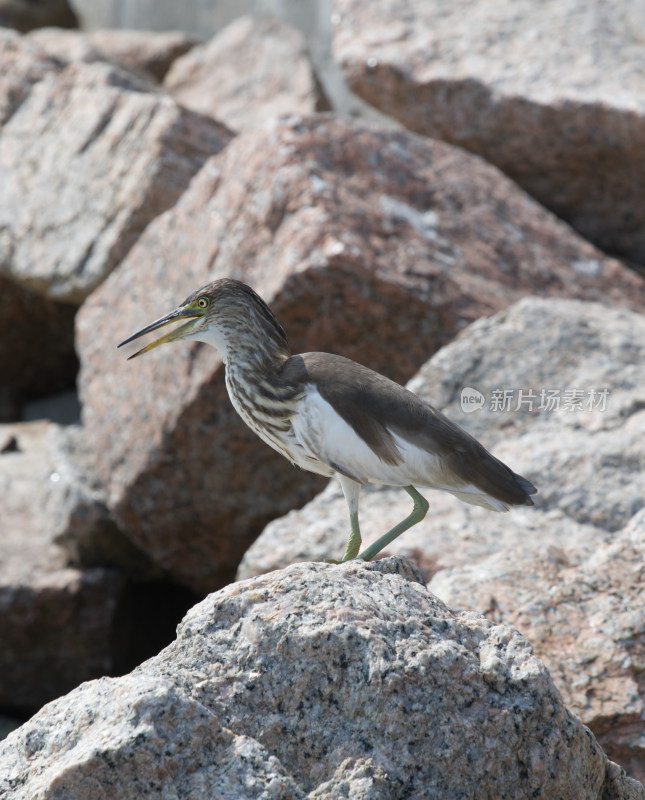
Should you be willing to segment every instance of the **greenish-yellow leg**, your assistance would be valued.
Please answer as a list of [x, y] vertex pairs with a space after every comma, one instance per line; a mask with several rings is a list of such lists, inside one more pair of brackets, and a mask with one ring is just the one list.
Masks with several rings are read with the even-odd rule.
[[357, 557], [361, 544], [361, 537], [357, 512], [350, 514], [350, 535], [344, 556], [342, 560], [343, 562], [351, 560]]
[[[429, 505], [426, 499], [412, 486], [405, 487], [405, 489], [412, 498], [414, 503], [413, 509], [409, 516], [404, 519], [362, 552], [358, 554], [358, 558], [369, 561], [375, 557], [378, 553], [395, 539], [414, 525], [421, 521], [425, 516], [428, 510]], [[354, 525], [352, 521], [352, 532], [345, 556], [343, 560], [350, 558], [355, 558], [360, 545], [360, 533], [357, 534], [356, 552], [352, 555], [348, 555], [350, 550], [354, 536]], [[358, 520], [356, 520], [356, 530], [358, 531]]]
[[[361, 543], [361, 537], [358, 516], [358, 504], [360, 489], [359, 483], [343, 474], [338, 474], [337, 477], [340, 483], [348, 505], [350, 520], [350, 534], [345, 553], [342, 560], [344, 562], [356, 558], [360, 549]], [[326, 559], [327, 563], [340, 563], [331, 559]]]

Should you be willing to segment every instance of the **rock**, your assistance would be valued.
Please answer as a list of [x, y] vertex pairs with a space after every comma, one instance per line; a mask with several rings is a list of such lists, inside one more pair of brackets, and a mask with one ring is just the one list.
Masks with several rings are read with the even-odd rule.
[[0, 71], [0, 125], [4, 124], [25, 99], [35, 84], [42, 80], [45, 76], [62, 68], [61, 62], [47, 54], [42, 48], [13, 31], [0, 28], [0, 63], [3, 67]]
[[[475, 609], [515, 626], [534, 643], [569, 706], [599, 737], [607, 752], [637, 778], [645, 777], [644, 732], [641, 677], [645, 623], [642, 617], [641, 544], [645, 464], [645, 317], [630, 311], [570, 300], [527, 298], [491, 318], [478, 321], [432, 359], [408, 385], [482, 440], [494, 453], [538, 487], [534, 508], [517, 508], [506, 516], [467, 506], [442, 492], [425, 492], [431, 505], [427, 518], [389, 546], [386, 551], [412, 557], [432, 581], [430, 588], [448, 604]], [[339, 489], [333, 484], [306, 507], [270, 524], [245, 555], [237, 576], [243, 578], [278, 568], [295, 560], [341, 557], [348, 533], [347, 507]], [[399, 489], [380, 489], [362, 493], [361, 528], [368, 543], [409, 513], [409, 498]], [[519, 389], [539, 391], [545, 387], [561, 393], [574, 388], [590, 391], [609, 389], [606, 406], [592, 411], [538, 410], [539, 400], [516, 411]], [[463, 413], [460, 400], [465, 386], [481, 392], [486, 404], [475, 412]], [[512, 411], [490, 410], [493, 391], [512, 388], [515, 399]]]
[[27, 400], [67, 389], [74, 385], [79, 364], [74, 349], [74, 308], [26, 290], [11, 280], [0, 275], [0, 423], [20, 419], [21, 407]]
[[[645, 334], [645, 317], [640, 313], [572, 301], [527, 298], [494, 319], [479, 321], [463, 340], [446, 349], [422, 371], [412, 387], [456, 412], [460, 405], [461, 387], [475, 387], [487, 397], [486, 406], [476, 413], [460, 414], [456, 421], [465, 422], [477, 437], [493, 426], [498, 431], [493, 440], [501, 442], [500, 453], [514, 460], [516, 466], [533, 474], [540, 485], [539, 502], [540, 509], [559, 509], [575, 520], [608, 531], [618, 530], [642, 507], [644, 494], [643, 467], [645, 348], [639, 334]], [[494, 391], [501, 388], [514, 389], [513, 407], [517, 409], [520, 388], [525, 391], [519, 414], [496, 409]], [[548, 409], [552, 392], [560, 409]], [[604, 491], [589, 491], [598, 484]], [[582, 408], [576, 409], [576, 392]], [[540, 389], [549, 390], [541, 400]], [[532, 401], [527, 391], [534, 390]]]
[[149, 31], [107, 29], [88, 32], [88, 40], [111, 61], [127, 69], [149, 76], [157, 82], [161, 82], [176, 59], [187, 53], [201, 41], [198, 37], [182, 31]]
[[102, 62], [112, 63], [110, 59], [95, 46], [91, 39], [91, 34], [85, 31], [54, 28], [47, 27], [34, 30], [24, 37], [24, 41], [34, 44], [60, 63], [61, 67], [71, 62], [81, 62], [85, 63]]
[[77, 16], [66, 0], [16, 0], [0, 0], [0, 26], [14, 29], [23, 33], [38, 28], [55, 26], [62, 28], [77, 28], [79, 23]]
[[171, 99], [151, 91], [132, 75], [102, 63], [73, 63], [60, 70], [53, 70], [35, 83], [0, 131], [0, 258], [0, 271], [28, 288], [60, 301], [79, 303], [121, 261], [149, 221], [173, 204], [206, 158], [223, 147], [231, 136], [221, 125], [179, 107]]
[[[161, 579], [110, 520], [88, 475], [81, 479], [74, 473], [82, 462], [79, 431], [42, 421], [0, 426], [0, 638], [0, 708], [16, 715], [34, 712], [39, 706], [77, 686], [82, 681], [127, 670], [165, 645], [173, 637], [175, 625], [197, 597]], [[68, 532], [76, 533], [73, 551], [78, 568], [54, 539], [63, 517]], [[148, 580], [145, 584], [131, 582], [118, 567], [126, 567], [129, 575]]]
[[89, 31], [77, 31], [48, 28], [34, 31], [26, 37], [35, 42], [51, 55], [63, 61], [107, 61], [155, 82], [161, 82], [174, 60], [187, 52], [199, 42], [198, 38], [181, 31], [148, 31], [113, 29], [108, 29]]
[[497, 621], [511, 624], [529, 638], [539, 657], [544, 660], [567, 705], [592, 729], [609, 756], [626, 768], [630, 775], [642, 782], [645, 778], [645, 722], [645, 684], [642, 667], [645, 656], [645, 577], [644, 570], [645, 540], [645, 513], [642, 509], [613, 539], [586, 553], [580, 564], [580, 551], [564, 536], [559, 545], [541, 549], [519, 548], [500, 552], [471, 566], [443, 570], [436, 575], [429, 587], [452, 606], [485, 611]]
[[307, 51], [304, 35], [294, 28], [271, 18], [258, 18], [243, 16], [231, 23], [207, 43], [195, 48], [174, 62], [165, 79], [164, 86], [177, 101], [192, 110], [217, 119], [237, 131], [255, 127], [267, 118], [288, 113], [306, 113], [328, 110], [330, 106], [315, 76]]
[[[68, 691], [83, 681], [114, 672], [117, 664], [114, 644], [115, 624], [121, 613], [121, 601], [125, 599], [125, 578], [114, 570], [99, 568], [83, 570], [50, 567], [36, 575], [33, 570], [21, 578], [7, 571], [3, 565], [0, 588], [0, 602], [3, 612], [0, 622], [0, 635], [3, 645], [0, 661], [0, 702], [3, 708], [18, 714], [32, 712], [46, 702]], [[20, 559], [27, 569], [34, 566], [28, 555], [21, 552]]]
[[[48, 707], [43, 726], [38, 729], [37, 742], [22, 749], [18, 757], [38, 761], [33, 774], [16, 760], [9, 764], [10, 772], [4, 780], [7, 797], [28, 797], [30, 792], [37, 792], [39, 797], [87, 798], [88, 786], [92, 787], [93, 796], [106, 798], [104, 791], [108, 786], [112, 798], [157, 797], [171, 786], [185, 798], [203, 798], [205, 790], [213, 797], [227, 799], [267, 797], [300, 798], [304, 796], [276, 759], [256, 741], [246, 736], [235, 734], [221, 725], [215, 715], [167, 681], [128, 676], [117, 680], [105, 679], [88, 684], [68, 698], [73, 708], [56, 703]], [[48, 751], [62, 752], [68, 748], [71, 759], [54, 781], [48, 773]], [[57, 729], [50, 727], [49, 714]]]
[[126, 587], [124, 576], [114, 570], [99, 568], [84, 571], [67, 568], [63, 552], [53, 544], [47, 534], [47, 499], [57, 485], [57, 476], [47, 452], [46, 439], [54, 426], [42, 422], [0, 426], [3, 435], [11, 434], [16, 445], [0, 455], [0, 606], [0, 707], [19, 713], [32, 711], [53, 698], [68, 691], [82, 681], [114, 670], [114, 621]]
[[44, 445], [51, 462], [51, 474], [55, 484], [41, 502], [45, 514], [39, 528], [46, 532], [48, 537], [65, 552], [67, 564], [79, 567], [107, 566], [120, 569], [136, 580], [149, 580], [163, 578], [162, 572], [119, 529], [109, 512], [104, 492], [92, 469], [93, 456], [81, 426], [66, 426], [49, 425]]
[[[77, 345], [82, 364], [79, 382], [85, 425], [110, 509], [122, 530], [161, 567], [198, 592], [205, 592], [229, 580], [244, 551], [268, 521], [307, 501], [322, 484], [318, 478], [295, 470], [244, 427], [226, 397], [220, 360], [212, 348], [165, 347], [129, 365], [114, 345], [169, 310], [200, 286], [224, 274], [247, 281], [272, 305], [290, 337], [293, 351], [332, 350], [364, 363], [400, 381], [409, 378], [431, 353], [475, 317], [495, 311], [526, 293], [566, 294], [636, 305], [645, 300], [645, 282], [583, 242], [484, 162], [442, 143], [425, 141], [408, 133], [376, 129], [329, 117], [295, 117], [266, 123], [260, 130], [240, 136], [201, 170], [176, 206], [149, 226], [123, 263], [83, 306], [77, 321]], [[593, 260], [598, 274], [582, 273], [577, 267]]]
[[645, 259], [645, 211], [641, 188], [645, 180], [645, 168], [639, 156], [645, 144], [645, 85], [643, 81], [642, 44], [645, 22], [640, 4], [568, 1], [542, 6], [529, 0], [461, 1], [446, 6], [441, 0], [386, 0], [367, 4], [357, 0], [335, 0], [335, 51], [351, 90], [410, 129], [464, 147], [494, 163], [532, 195], [600, 247], [642, 263]]
[[473, 613], [455, 613], [427, 591], [419, 574], [403, 559], [391, 559], [366, 565], [355, 562], [339, 566], [308, 564], [225, 588], [194, 607], [178, 628], [178, 640], [127, 677], [91, 682], [49, 705], [0, 744], [0, 791], [7, 800], [60, 797], [75, 800], [109, 787], [110, 798], [151, 797], [181, 791], [182, 797], [379, 798], [399, 797], [564, 798], [645, 798], [645, 790], [606, 758], [592, 735], [566, 709], [543, 664], [532, 655], [529, 643], [509, 626], [495, 624]]

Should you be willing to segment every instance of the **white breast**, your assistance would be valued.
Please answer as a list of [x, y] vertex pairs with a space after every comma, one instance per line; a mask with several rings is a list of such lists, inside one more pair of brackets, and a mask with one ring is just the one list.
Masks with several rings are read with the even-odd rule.
[[[295, 433], [293, 425], [276, 425], [276, 419], [269, 415], [264, 414], [252, 405], [239, 391], [239, 383], [231, 378], [231, 370], [230, 365], [226, 373], [226, 383], [230, 399], [236, 411], [246, 424], [266, 443], [294, 464], [305, 470], [330, 477], [334, 474], [334, 470], [316, 456], [314, 451], [304, 447]], [[269, 402], [263, 397], [263, 402]]]

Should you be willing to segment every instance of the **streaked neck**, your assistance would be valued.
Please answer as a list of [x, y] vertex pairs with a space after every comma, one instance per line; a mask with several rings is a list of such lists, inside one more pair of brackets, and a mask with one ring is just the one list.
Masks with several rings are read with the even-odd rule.
[[224, 323], [214, 325], [195, 333], [194, 338], [216, 348], [225, 364], [234, 365], [241, 369], [266, 370], [278, 369], [290, 357], [290, 351], [284, 340], [276, 335], [273, 329], [268, 324], [261, 324], [256, 320], [250, 318], [244, 321], [236, 320], [235, 326]]

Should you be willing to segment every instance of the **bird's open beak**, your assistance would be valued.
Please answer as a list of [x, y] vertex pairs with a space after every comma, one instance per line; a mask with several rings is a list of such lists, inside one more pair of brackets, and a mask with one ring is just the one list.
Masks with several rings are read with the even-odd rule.
[[200, 318], [204, 315], [203, 311], [190, 306], [178, 308], [147, 326], [120, 343], [118, 347], [125, 345], [136, 339], [165, 326], [184, 319], [188, 319], [188, 321], [182, 325], [176, 327], [164, 335], [154, 340], [141, 349], [128, 357], [129, 360], [149, 351], [164, 343], [183, 338], [186, 333], [194, 326], [196, 319]]

